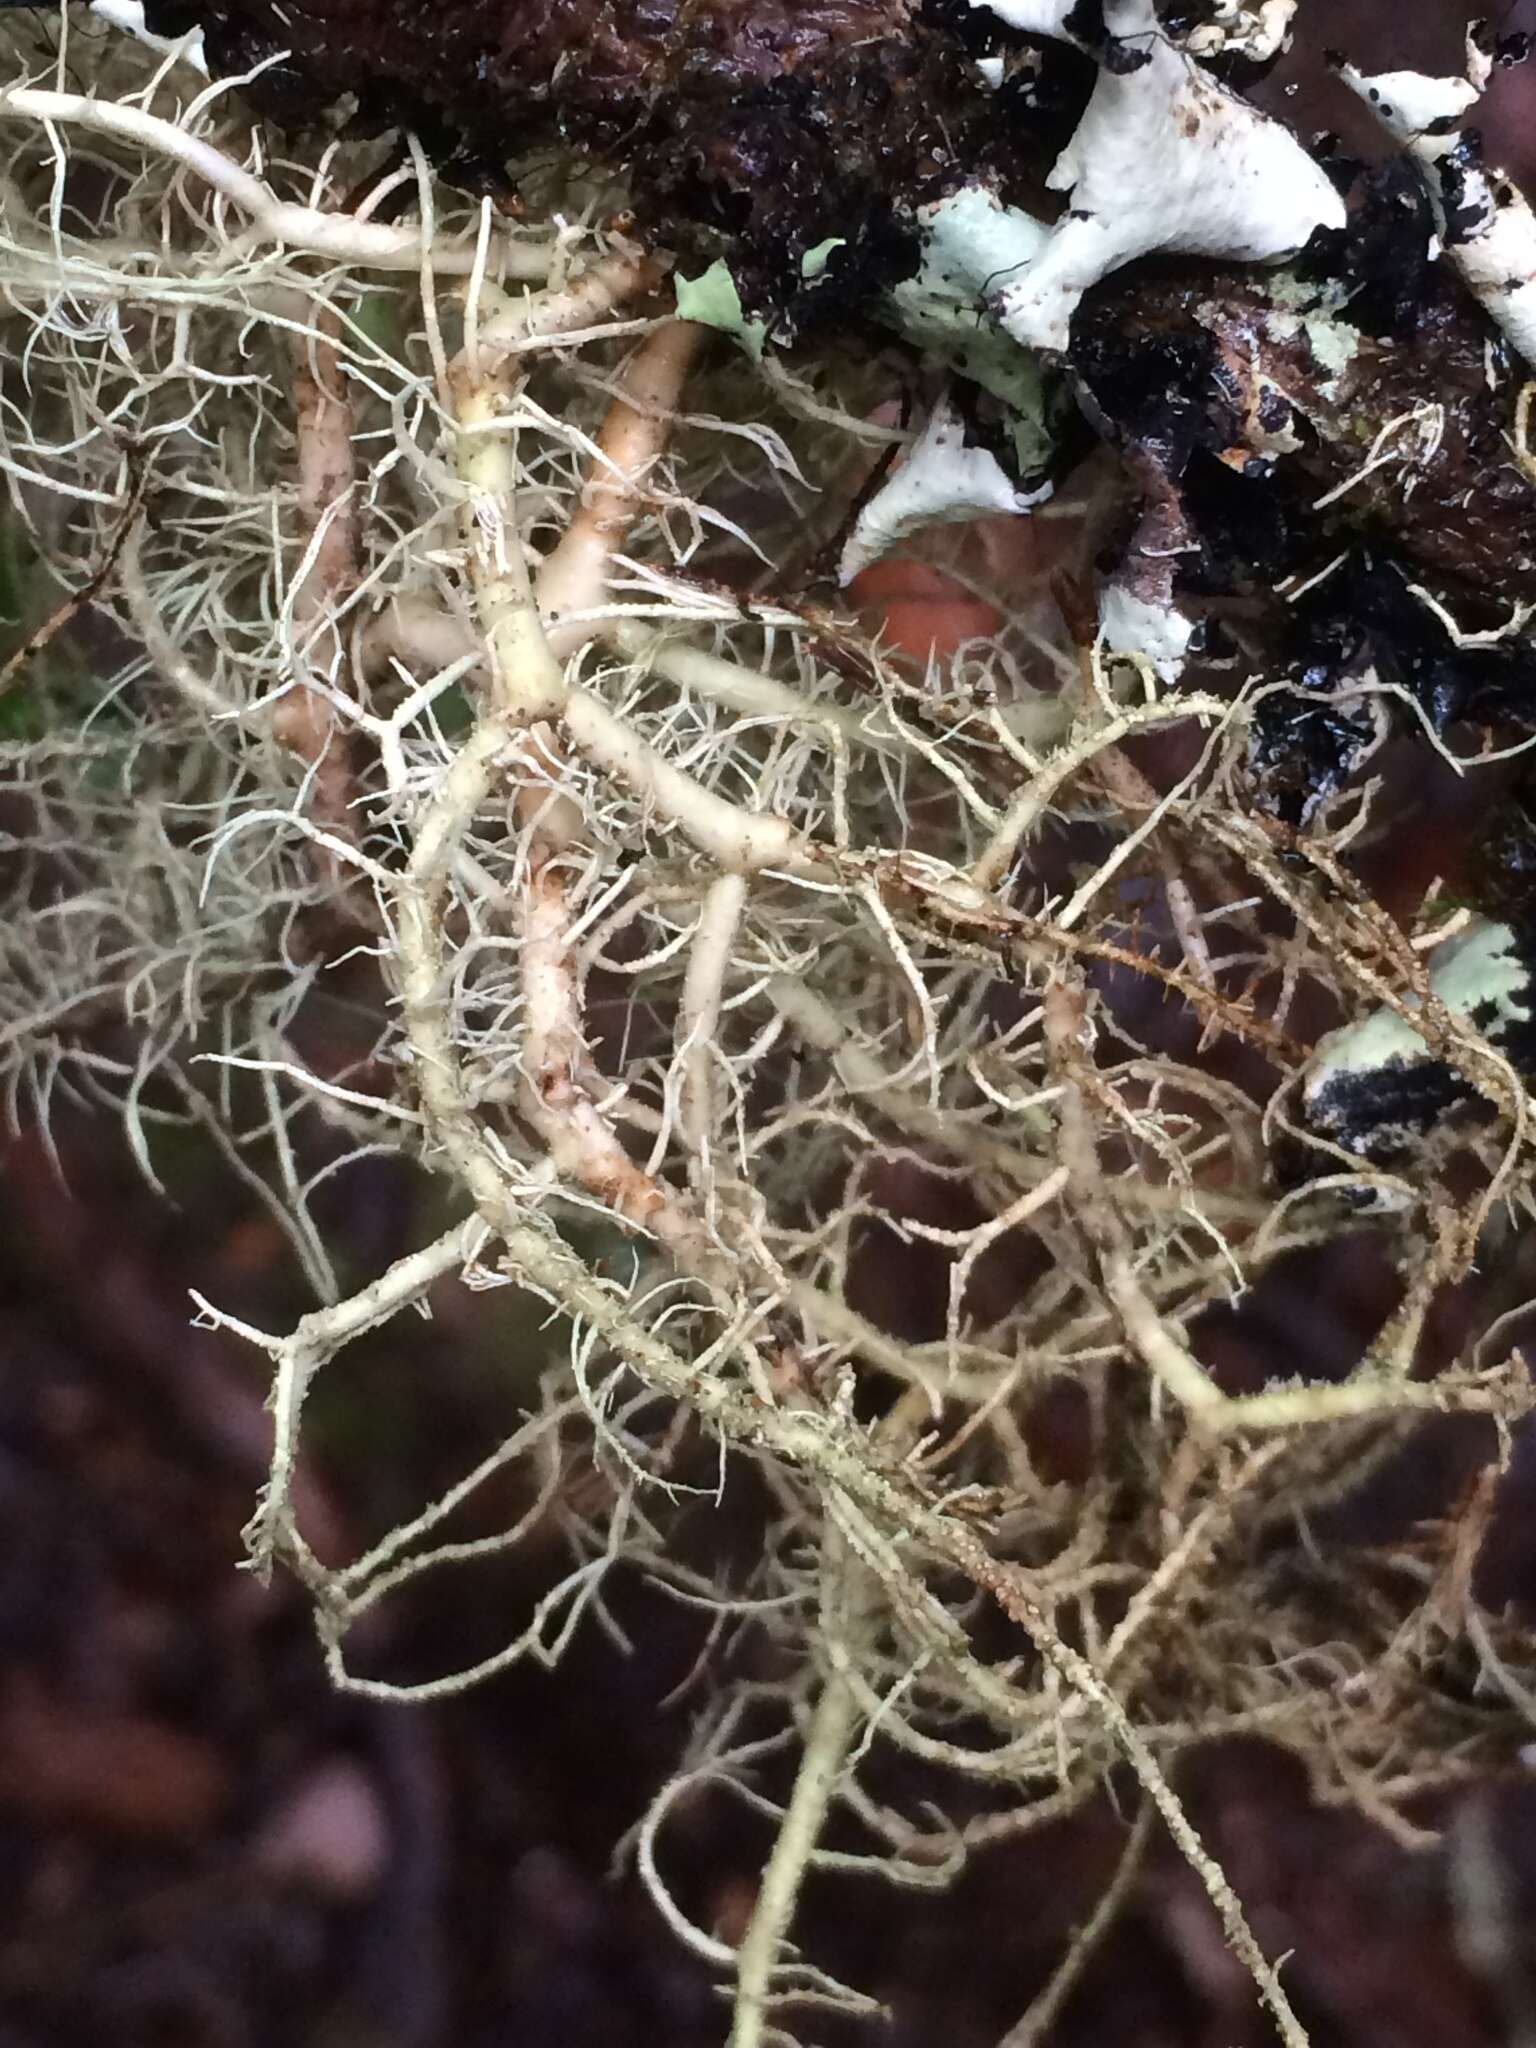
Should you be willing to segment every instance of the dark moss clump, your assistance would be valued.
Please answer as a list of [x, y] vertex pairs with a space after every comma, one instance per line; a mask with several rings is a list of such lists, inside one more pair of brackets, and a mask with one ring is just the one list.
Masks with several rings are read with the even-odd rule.
[[[1075, 319], [1070, 362], [1089, 418], [1120, 449], [1156, 523], [1157, 558], [1172, 565], [1173, 597], [1261, 670], [1290, 676], [1309, 695], [1267, 697], [1254, 724], [1253, 767], [1272, 808], [1295, 823], [1352, 776], [1380, 737], [1382, 716], [1402, 717], [1389, 701], [1318, 702], [1371, 671], [1412, 698], [1437, 733], [1458, 722], [1536, 731], [1536, 655], [1521, 637], [1464, 645], [1465, 636], [1495, 635], [1516, 608], [1536, 603], [1536, 486], [1508, 456], [1521, 373], [1453, 272], [1432, 257], [1432, 221], [1417, 184], [1400, 166], [1366, 174], [1343, 162], [1335, 168], [1352, 193], [1347, 228], [1314, 239], [1278, 302], [1263, 273], [1172, 261], [1134, 266], [1094, 288]], [[1459, 624], [1461, 641], [1419, 592], [1429, 592]]]
[[1491, 913], [1536, 934], [1536, 786], [1528, 772], [1524, 780], [1493, 810], [1473, 852], [1469, 880], [1476, 900]]
[[150, 26], [167, 33], [202, 24], [215, 72], [242, 71], [287, 49], [292, 55], [247, 89], [262, 112], [289, 126], [315, 122], [349, 94], [369, 126], [413, 125], [443, 157], [491, 167], [558, 140], [626, 172], [642, 223], [664, 224], [668, 242], [687, 260], [728, 260], [747, 308], [774, 321], [800, 292], [803, 253], [835, 234], [852, 252], [821, 301], [874, 291], [914, 269], [915, 241], [898, 230], [907, 211], [983, 169], [1007, 191], [1023, 191], [1051, 162], [1054, 138], [1000, 108], [977, 74], [969, 44], [944, 7], [924, 8], [915, 0], [431, 0], [148, 0]]
[[1320, 703], [1306, 696], [1284, 693], [1269, 697], [1257, 708], [1249, 740], [1249, 762], [1268, 810], [1293, 826], [1304, 825], [1321, 804], [1345, 787], [1380, 740], [1380, 726], [1372, 706], [1358, 701], [1342, 704]]
[[1350, 283], [1349, 319], [1361, 332], [1386, 339], [1411, 337], [1435, 288], [1435, 268], [1429, 255], [1436, 222], [1423, 181], [1409, 163], [1397, 158], [1369, 167], [1339, 153], [1323, 157], [1324, 168], [1351, 203], [1344, 228], [1320, 231], [1295, 265], [1298, 277], [1323, 289], [1341, 277]]
[[[1536, 599], [1536, 487], [1508, 457], [1520, 377], [1505, 345], [1444, 264], [1428, 261], [1429, 221], [1396, 178], [1370, 182], [1343, 235], [1319, 239], [1296, 275], [1322, 302], [1331, 285], [1350, 289], [1343, 311], [1324, 316], [1345, 354], [1317, 354], [1305, 318], [1306, 302], [1279, 318], [1264, 275], [1186, 263], [1132, 266], [1090, 292], [1074, 323], [1071, 361], [1104, 432], [1125, 446], [1152, 451], [1181, 492], [1198, 452], [1224, 465], [1240, 488], [1210, 494], [1223, 519], [1190, 517], [1198, 538], [1219, 553], [1240, 557], [1242, 540], [1221, 531], [1222, 520], [1274, 535], [1255, 572], [1272, 575], [1300, 565], [1309, 545], [1318, 567], [1352, 535], [1366, 536], [1436, 585], [1473, 605], [1508, 606]], [[1255, 428], [1290, 428], [1298, 446], [1270, 460]], [[1365, 470], [1374, 435], [1394, 421], [1389, 459]], [[1417, 443], [1402, 424], [1417, 408], [1438, 408]], [[1244, 511], [1243, 491], [1271, 491], [1273, 505]]]

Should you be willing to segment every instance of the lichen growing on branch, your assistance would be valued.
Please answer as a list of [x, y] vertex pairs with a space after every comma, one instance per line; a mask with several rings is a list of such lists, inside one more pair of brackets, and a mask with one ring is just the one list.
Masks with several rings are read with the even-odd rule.
[[[8, 547], [42, 566], [0, 680], [9, 867], [0, 1022], [14, 1115], [65, 1089], [117, 1111], [147, 1172], [178, 1129], [201, 1129], [283, 1229], [314, 1306], [284, 1335], [198, 1303], [272, 1361], [275, 1453], [249, 1542], [309, 1583], [335, 1682], [382, 1699], [437, 1698], [524, 1660], [553, 1669], [619, 1573], [639, 1572], [772, 1649], [760, 1662], [706, 1659], [709, 1702], [632, 1845], [660, 1917], [721, 1975], [739, 2048], [871, 2002], [823, 1973], [798, 1901], [808, 1871], [932, 1885], [1115, 1784], [1177, 1845], [1287, 2043], [1306, 1962], [1268, 1955], [1177, 1795], [1185, 1753], [1217, 1733], [1260, 1734], [1303, 1757], [1319, 1793], [1382, 1816], [1514, 1756], [1536, 1660], [1519, 1618], [1482, 1611], [1471, 1570], [1508, 1437], [1533, 1405], [1507, 1302], [1479, 1280], [1509, 1255], [1531, 1205], [1529, 821], [1518, 780], [1533, 709], [1530, 375], [1452, 264], [1418, 168], [1326, 165], [1209, 70], [1273, 55], [1291, 7], [1004, 6], [273, 5], [151, 0], [151, 33], [201, 32], [211, 76], [86, 16], [64, 18], [64, 51], [8, 11], [0, 236]], [[317, 1557], [294, 1504], [307, 1400], [343, 1349], [457, 1286], [517, 1288], [548, 1311], [549, 1353], [517, 1427], [452, 1489], [349, 1563]], [[569, 1566], [475, 1668], [401, 1683], [370, 1662], [361, 1617], [429, 1572], [473, 1599], [474, 1562], [545, 1531]], [[1393, 1270], [1392, 1313], [1336, 1374], [1286, 1355], [1246, 1385], [1223, 1370], [1217, 1321], [1349, 1233]], [[1290, 1533], [1312, 1506], [1347, 1498], [1427, 1416], [1482, 1417], [1489, 1483], [1438, 1535], [1336, 1563]], [[314, 1195], [382, 1151], [437, 1187], [442, 1227], [355, 1293], [343, 1288]], [[743, 1798], [770, 1826], [762, 1884], [740, 1941], [693, 1923], [668, 1878], [671, 1820], [702, 1798]], [[1489, 790], [1488, 827], [1406, 859], [1407, 765]], [[897, 544], [962, 621], [911, 646], [868, 566]], [[720, 1493], [754, 1503], [763, 1540], [701, 1563], [669, 1538]], [[509, 1526], [468, 1540], [459, 1512], [495, 1478]], [[1338, 1082], [1387, 1067], [1387, 1125]], [[322, 1061], [326, 1006], [347, 1014], [349, 1057]]]

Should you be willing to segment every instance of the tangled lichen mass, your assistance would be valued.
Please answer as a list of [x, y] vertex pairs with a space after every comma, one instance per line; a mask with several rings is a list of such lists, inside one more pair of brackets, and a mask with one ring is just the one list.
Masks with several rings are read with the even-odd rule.
[[[180, 1129], [204, 1130], [283, 1230], [314, 1306], [285, 1334], [197, 1305], [271, 1358], [276, 1451], [250, 1546], [309, 1583], [335, 1682], [385, 1698], [438, 1697], [526, 1659], [553, 1668], [616, 1574], [643, 1572], [772, 1652], [710, 1664], [706, 1706], [633, 1845], [661, 1917], [722, 1975], [741, 2048], [870, 2001], [824, 1975], [796, 1910], [805, 1873], [855, 1857], [865, 1878], [932, 1884], [1116, 1782], [1174, 1837], [1288, 2043], [1306, 2041], [1287, 1987], [1176, 1796], [1181, 1758], [1215, 1734], [1256, 1733], [1303, 1756], [1319, 1793], [1391, 1819], [1525, 1743], [1535, 1651], [1518, 1617], [1480, 1608], [1472, 1565], [1511, 1433], [1534, 1405], [1505, 1287], [1531, 1207], [1535, 979], [1521, 752], [1535, 725], [1536, 479], [1523, 280], [1487, 284], [1479, 237], [1523, 260], [1518, 206], [1458, 136], [1461, 217], [1440, 151], [1374, 169], [1321, 158], [1231, 82], [1291, 30], [1291, 5], [639, 5], [149, 0], [148, 32], [202, 38], [211, 76], [90, 16], [5, 17], [11, 59], [0, 96], [6, 549], [34, 566], [1, 688], [7, 865], [0, 1032], [14, 1115], [68, 1091], [120, 1116], [146, 1173]], [[349, 1563], [320, 1560], [294, 1506], [306, 1397], [339, 1351], [460, 1285], [523, 1289], [551, 1318], [520, 1426], [454, 1488]], [[476, 1558], [555, 1527], [570, 1565], [483, 1665], [406, 1684], [353, 1655], [353, 1624], [429, 1571], [472, 1599]], [[1396, 1273], [1393, 1312], [1339, 1375], [1290, 1357], [1255, 1386], [1223, 1376], [1214, 1319], [1352, 1231]], [[1295, 1528], [1360, 1485], [1428, 1415], [1483, 1417], [1489, 1483], [1438, 1535], [1333, 1563]], [[668, 1828], [683, 1800], [736, 1794], [770, 1815], [774, 1844], [741, 1939], [693, 1924], [668, 1883]], [[384, 1150], [437, 1184], [442, 1230], [355, 1292], [337, 1271], [314, 1196]], [[670, 1529], [723, 1487], [760, 1502], [761, 1550], [684, 1563]], [[964, 622], [904, 648], [870, 571], [896, 550]], [[1418, 793], [1478, 780], [1484, 816], [1409, 858]], [[463, 1537], [465, 1501], [510, 1470], [519, 1507], [504, 1535]], [[779, 1805], [751, 1774], [784, 1741], [800, 1759]], [[351, 1053], [322, 1065], [312, 1020], [331, 1006]], [[1021, 2041], [1090, 1960], [1090, 1929]]]

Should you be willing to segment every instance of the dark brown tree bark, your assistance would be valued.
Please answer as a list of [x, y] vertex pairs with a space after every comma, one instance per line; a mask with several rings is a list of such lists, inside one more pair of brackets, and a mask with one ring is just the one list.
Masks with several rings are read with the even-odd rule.
[[[440, 150], [477, 163], [493, 178], [505, 161], [558, 139], [625, 169], [645, 226], [665, 221], [672, 246], [707, 260], [726, 252], [747, 306], [774, 316], [802, 297], [800, 257], [836, 224], [847, 245], [844, 285], [878, 286], [913, 269], [915, 240], [900, 213], [984, 170], [1010, 192], [1033, 187], [1060, 139], [1044, 110], [987, 90], [968, 57], [1004, 34], [1001, 22], [945, 0], [506, 0], [207, 0], [149, 0], [149, 26], [167, 34], [203, 26], [214, 70], [233, 74], [290, 52], [249, 89], [267, 115], [290, 124], [312, 123], [348, 94], [370, 124], [410, 123]], [[1086, 91], [1091, 68], [1058, 45], [1042, 62]]]

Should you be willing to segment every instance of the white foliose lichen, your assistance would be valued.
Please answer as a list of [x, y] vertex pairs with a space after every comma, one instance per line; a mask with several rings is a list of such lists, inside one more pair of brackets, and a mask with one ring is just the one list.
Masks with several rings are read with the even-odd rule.
[[1265, 64], [1285, 46], [1299, 0], [1245, 0], [1218, 0], [1214, 19], [1191, 30], [1185, 39], [1185, 47], [1193, 56], [1239, 56]]
[[1050, 36], [1075, 42], [1079, 40], [1067, 26], [1068, 18], [1076, 9], [1079, 0], [969, 0], [973, 9], [993, 13], [1012, 27], [1031, 34]]
[[[1193, 28], [1182, 39], [1184, 47], [1196, 56], [1231, 55], [1266, 63], [1284, 46], [1299, 0], [1217, 0], [1212, 19]], [[1053, 36], [1088, 48], [1086, 40], [1074, 28], [1074, 18], [1083, 18], [1082, 0], [971, 0], [972, 8], [984, 8], [1026, 33]]]
[[1463, 123], [1484, 92], [1491, 69], [1489, 57], [1469, 37], [1465, 77], [1437, 77], [1406, 71], [1367, 75], [1346, 64], [1340, 74], [1415, 163], [1434, 203], [1445, 254], [1492, 318], [1527, 361], [1536, 365], [1536, 213], [1520, 191], [1504, 173], [1482, 164], [1464, 134]]
[[1099, 605], [1099, 629], [1102, 644], [1106, 652], [1145, 659], [1164, 682], [1174, 683], [1182, 672], [1194, 631], [1194, 623], [1172, 603], [1140, 594], [1123, 581], [1112, 579], [1102, 588]]
[[994, 454], [970, 438], [967, 423], [947, 393], [936, 405], [923, 432], [889, 481], [862, 508], [839, 561], [839, 578], [843, 586], [909, 536], [937, 525], [1027, 511], [1050, 495], [1050, 485], [1023, 490], [1013, 482]]
[[[1228, 90], [1162, 32], [1151, 0], [1103, 0], [1106, 44], [1095, 52], [1100, 71], [1085, 115], [1047, 181], [1071, 198], [1040, 254], [997, 294], [998, 317], [1009, 334], [1028, 347], [1059, 351], [1068, 345], [1071, 317], [1088, 288], [1129, 261], [1159, 251], [1250, 261], [1279, 261], [1295, 254], [1319, 227], [1341, 228], [1346, 217], [1342, 197], [1289, 131]], [[971, 0], [1016, 27], [1082, 44], [1067, 22], [1074, 9], [1064, 0]]]

